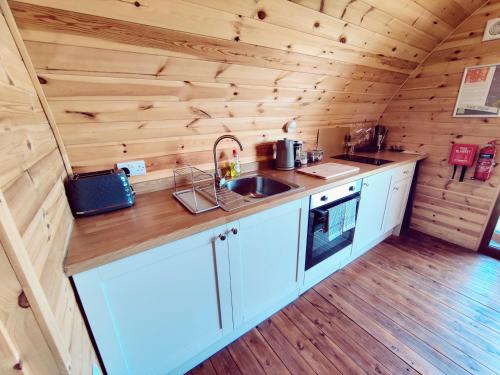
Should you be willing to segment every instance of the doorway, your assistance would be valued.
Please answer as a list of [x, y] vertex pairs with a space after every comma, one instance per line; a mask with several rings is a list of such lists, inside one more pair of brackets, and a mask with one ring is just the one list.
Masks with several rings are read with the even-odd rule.
[[497, 196], [496, 204], [492, 212], [488, 223], [482, 240], [480, 246], [479, 251], [483, 253], [491, 256], [497, 259], [500, 259], [500, 201]]

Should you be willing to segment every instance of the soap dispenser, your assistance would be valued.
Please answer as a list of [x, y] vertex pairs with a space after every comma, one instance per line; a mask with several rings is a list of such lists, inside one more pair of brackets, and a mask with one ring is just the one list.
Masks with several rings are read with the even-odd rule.
[[232, 159], [230, 163], [230, 177], [233, 178], [239, 177], [241, 174], [241, 167], [240, 163], [239, 156], [236, 149], [233, 149], [233, 155]]

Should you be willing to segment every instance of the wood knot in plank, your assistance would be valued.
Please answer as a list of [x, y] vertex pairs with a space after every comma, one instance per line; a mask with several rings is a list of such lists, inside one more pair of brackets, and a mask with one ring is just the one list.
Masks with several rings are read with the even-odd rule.
[[18, 304], [21, 308], [26, 309], [30, 307], [29, 301], [28, 300], [23, 290], [19, 295], [18, 298]]

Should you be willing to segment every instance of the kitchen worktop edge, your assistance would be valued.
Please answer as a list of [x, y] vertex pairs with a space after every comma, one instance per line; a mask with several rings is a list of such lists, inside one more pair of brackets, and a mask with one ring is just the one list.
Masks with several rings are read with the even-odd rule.
[[388, 152], [382, 152], [375, 154], [359, 154], [359, 155], [376, 157], [393, 161], [392, 163], [376, 166], [327, 158], [321, 163], [332, 162], [360, 167], [359, 173], [326, 180], [308, 176], [294, 171], [280, 171], [269, 169], [260, 170], [256, 172], [286, 180], [303, 186], [303, 188], [284, 195], [268, 198], [255, 204], [244, 207], [236, 211], [228, 212], [218, 209], [196, 215], [189, 213], [172, 195], [172, 190], [164, 190], [138, 195], [134, 206], [127, 209], [85, 218], [76, 219], [64, 265], [66, 275], [71, 276], [105, 264], [230, 222], [303, 197], [307, 196], [409, 163], [424, 159], [426, 154], [408, 154]]

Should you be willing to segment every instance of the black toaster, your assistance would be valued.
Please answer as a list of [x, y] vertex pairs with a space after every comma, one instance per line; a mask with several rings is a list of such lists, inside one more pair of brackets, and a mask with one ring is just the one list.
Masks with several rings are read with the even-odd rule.
[[121, 169], [117, 170], [108, 170], [86, 173], [76, 174], [69, 179], [66, 184], [66, 190], [72, 213], [76, 217], [90, 216], [128, 207], [133, 206], [135, 199], [135, 194], [132, 187], [130, 186], [125, 172]]

